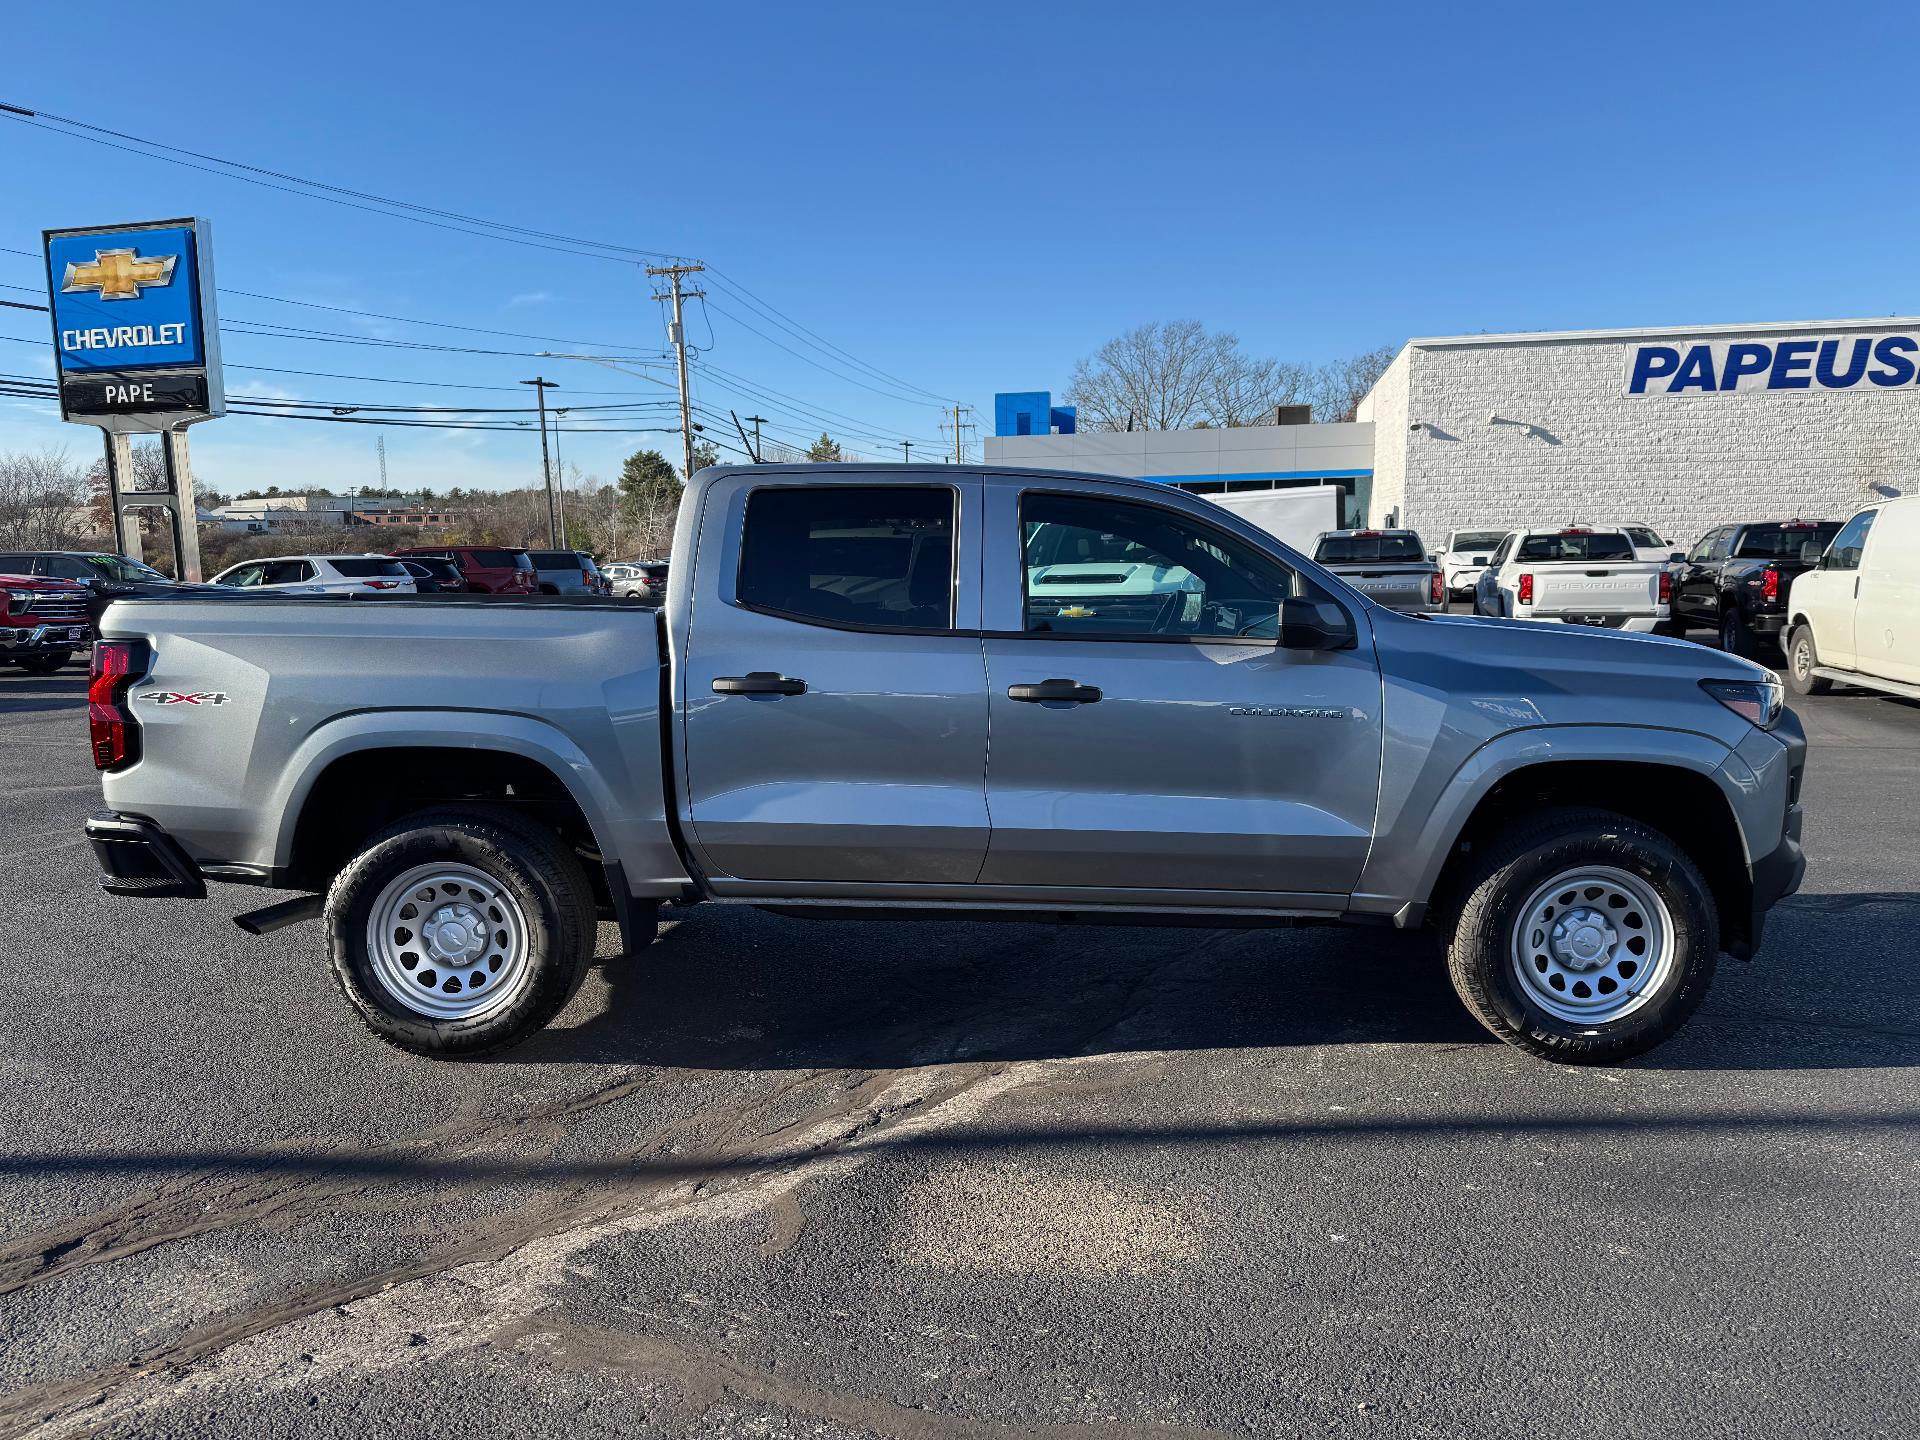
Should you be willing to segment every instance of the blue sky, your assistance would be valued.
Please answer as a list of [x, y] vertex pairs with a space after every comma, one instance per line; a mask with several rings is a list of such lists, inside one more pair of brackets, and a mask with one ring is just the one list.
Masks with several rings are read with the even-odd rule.
[[[941, 445], [937, 394], [990, 413], [996, 389], [1063, 388], [1075, 359], [1139, 322], [1188, 317], [1237, 333], [1253, 352], [1313, 362], [1421, 334], [1920, 312], [1911, 68], [1920, 22], [1913, 5], [731, 5], [388, 4], [291, 7], [205, 3], [158, 24], [151, 13], [31, 6], [9, 15], [0, 99], [265, 167], [529, 227], [701, 258], [795, 324], [916, 390], [853, 368], [715, 287], [712, 310], [689, 312], [706, 406], [772, 417], [777, 433], [803, 439], [826, 427], [869, 456], [900, 453], [854, 431]], [[275, 191], [0, 120], [0, 284], [37, 287], [40, 228], [197, 214], [213, 219], [222, 288], [397, 315], [660, 351], [661, 311], [635, 265], [450, 233]], [[350, 403], [518, 404], [501, 386], [543, 371], [580, 404], [672, 396], [666, 386], [583, 362], [438, 353], [239, 334], [226, 340], [230, 390]], [[195, 432], [196, 469], [215, 488], [373, 483], [375, 429], [229, 417]], [[533, 434], [385, 431], [394, 483], [505, 485], [538, 479]], [[222, 316], [381, 338], [542, 350], [576, 345], [486, 338], [230, 296]], [[0, 449], [63, 443], [91, 459], [95, 434], [0, 400]], [[50, 373], [42, 317], [0, 310], [0, 372]], [[572, 436], [564, 458], [604, 477], [639, 443], [674, 452], [675, 436]], [[287, 369], [383, 377], [411, 385], [287, 375]]]

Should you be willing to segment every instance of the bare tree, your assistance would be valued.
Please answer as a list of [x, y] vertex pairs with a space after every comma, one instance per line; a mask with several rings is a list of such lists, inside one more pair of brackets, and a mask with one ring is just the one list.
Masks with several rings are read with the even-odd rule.
[[1359, 404], [1396, 357], [1399, 348], [1395, 346], [1382, 346], [1321, 367], [1314, 372], [1309, 386], [1315, 421], [1321, 423], [1349, 422], [1354, 421]]
[[37, 452], [22, 451], [0, 454], [0, 545], [24, 549], [53, 549], [70, 547], [94, 529], [88, 511], [87, 471], [63, 449], [50, 448]]
[[1303, 365], [1250, 356], [1241, 351], [1237, 336], [1229, 332], [1208, 333], [1197, 320], [1145, 324], [1115, 338], [1076, 365], [1065, 399], [1078, 408], [1081, 428], [1093, 430], [1122, 430], [1130, 426], [1159, 430], [1258, 423], [1280, 405], [1298, 402], [1310, 384], [1311, 372]]

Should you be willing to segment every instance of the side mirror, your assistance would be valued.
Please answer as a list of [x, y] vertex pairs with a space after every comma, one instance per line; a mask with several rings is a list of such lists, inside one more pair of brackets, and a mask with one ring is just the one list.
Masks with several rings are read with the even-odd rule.
[[1668, 563], [1673, 564], [1682, 564], [1686, 562], [1686, 556], [1684, 552], [1674, 551], [1668, 555]]
[[1281, 648], [1307, 650], [1331, 650], [1352, 648], [1358, 643], [1353, 621], [1346, 611], [1334, 603], [1289, 597], [1280, 601], [1279, 620], [1279, 644]]
[[1802, 563], [1815, 566], [1820, 566], [1824, 557], [1823, 548], [1817, 540], [1804, 541], [1800, 549], [1800, 559]]

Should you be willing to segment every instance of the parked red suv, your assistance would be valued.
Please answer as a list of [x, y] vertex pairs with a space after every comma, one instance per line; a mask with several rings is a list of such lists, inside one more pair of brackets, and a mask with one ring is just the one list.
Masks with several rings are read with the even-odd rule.
[[457, 565], [469, 589], [476, 592], [500, 595], [524, 595], [537, 593], [538, 585], [535, 570], [527, 550], [523, 548], [488, 546], [460, 546], [440, 547], [427, 546], [402, 549], [391, 553], [397, 558], [418, 556], [450, 559]]
[[64, 666], [77, 650], [91, 643], [92, 633], [88, 609], [91, 592], [86, 584], [45, 577], [0, 574], [0, 662], [10, 662], [33, 674], [48, 675]]

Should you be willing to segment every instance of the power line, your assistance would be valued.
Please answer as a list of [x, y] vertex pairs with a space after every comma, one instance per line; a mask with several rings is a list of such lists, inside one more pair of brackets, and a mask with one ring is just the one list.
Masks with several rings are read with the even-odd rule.
[[859, 359], [840, 347], [795, 321], [724, 273], [709, 265], [709, 273], [722, 288], [728, 290], [771, 322], [797, 336], [809, 339], [821, 348], [837, 355], [857, 367], [937, 402], [945, 398]]
[[[455, 330], [472, 333], [598, 348], [621, 348], [618, 342], [593, 341], [525, 332], [520, 332], [376, 312], [349, 306], [336, 305], [219, 286], [219, 294], [351, 315], [397, 323]], [[13, 247], [0, 246], [0, 252], [37, 260], [42, 258], [34, 252]], [[38, 287], [7, 285], [2, 288], [41, 293]]]
[[[568, 245], [550, 244], [526, 237], [544, 233], [475, 217], [459, 216], [468, 223], [460, 226], [426, 217], [436, 214], [457, 214], [407, 202], [367, 196], [379, 204], [365, 204], [341, 197], [364, 193], [171, 146], [121, 132], [0, 102], [0, 117], [54, 134], [99, 145], [124, 153], [129, 144], [141, 156], [291, 194], [440, 229], [541, 249], [630, 264], [637, 263], [610, 252], [630, 249], [584, 239]], [[666, 252], [631, 250], [632, 255], [677, 258]], [[258, 177], [274, 174], [294, 183], [284, 185]], [[211, 162], [203, 165], [178, 157], [188, 155]], [[47, 125], [43, 120], [58, 120], [59, 125]]]
[[[485, 238], [630, 264], [646, 259], [684, 260], [680, 255], [502, 222], [313, 180], [295, 174], [172, 145], [72, 118], [0, 102], [0, 117], [50, 132], [112, 148], [123, 153], [129, 144], [145, 157], [395, 218]], [[948, 399], [866, 362], [792, 319], [730, 277], [714, 271], [718, 282], [765, 318], [797, 338], [876, 377], [939, 403]], [[838, 373], [802, 355], [829, 373]]]

